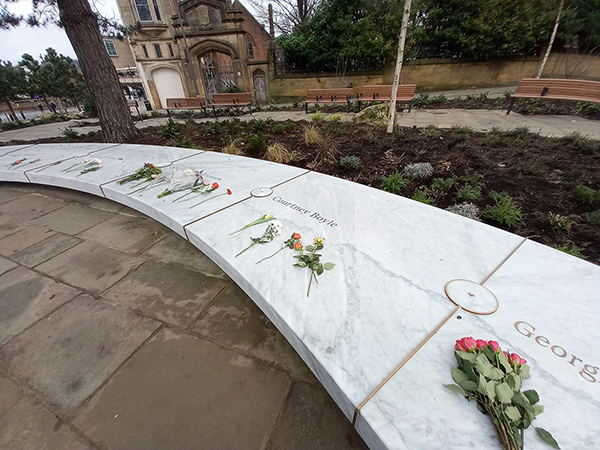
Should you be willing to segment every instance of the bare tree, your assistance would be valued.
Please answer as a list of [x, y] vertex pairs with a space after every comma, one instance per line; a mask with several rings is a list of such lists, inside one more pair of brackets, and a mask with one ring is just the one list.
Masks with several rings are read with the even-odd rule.
[[268, 25], [269, 20], [268, 3], [272, 4], [273, 10], [274, 25], [280, 34], [291, 34], [295, 28], [308, 20], [314, 13], [321, 0], [248, 0], [255, 12], [255, 18], [265, 25]]

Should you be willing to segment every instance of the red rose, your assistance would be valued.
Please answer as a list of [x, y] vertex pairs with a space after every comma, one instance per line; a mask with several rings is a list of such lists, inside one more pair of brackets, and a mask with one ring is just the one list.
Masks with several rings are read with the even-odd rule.
[[498, 342], [490, 340], [489, 342], [488, 340], [488, 346], [492, 348], [494, 352], [498, 352], [499, 350], [499, 346]]
[[487, 341], [479, 339], [477, 340], [476, 341], [476, 345], [479, 350], [480, 350], [488, 345]]
[[217, 189], [219, 187], [218, 183], [214, 182], [211, 187], [213, 188], [211, 189]]
[[232, 195], [232, 191], [229, 189], [227, 189], [227, 193], [228, 195]]

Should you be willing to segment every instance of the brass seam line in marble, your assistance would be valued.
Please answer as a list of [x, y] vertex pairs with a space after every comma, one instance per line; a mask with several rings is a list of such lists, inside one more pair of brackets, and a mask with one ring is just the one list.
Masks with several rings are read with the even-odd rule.
[[387, 377], [383, 380], [355, 410], [355, 411], [352, 423], [355, 428], [359, 412], [385, 385], [425, 344], [435, 333], [457, 312], [462, 308], [457, 305], [455, 309], [420, 343]]
[[496, 271], [500, 269], [508, 260], [528, 239], [524, 238], [510, 254], [504, 258], [504, 260], [479, 284], [482, 285], [492, 277]]
[[107, 198], [102, 186], [103, 185], [99, 185], [99, 189], [100, 189], [102, 194], [104, 198]]
[[279, 183], [275, 185], [270, 187], [270, 189], [273, 189], [291, 181], [292, 181], [307, 174], [311, 172], [310, 170], [305, 171], [305, 172], [295, 176], [289, 179]]
[[454, 281], [467, 281], [476, 285], [478, 284], [470, 280], [462, 279], [456, 279], [448, 282], [444, 287], [444, 291], [447, 297], [454, 305], [458, 306], [465, 311], [477, 315], [490, 315], [494, 313], [498, 310], [499, 306], [499, 302], [497, 298], [494, 293], [481, 284], [479, 285], [487, 290], [493, 296], [496, 303], [495, 307], [492, 311], [486, 312], [479, 312], [468, 309], [454, 301], [449, 294], [447, 288], [450, 283]]

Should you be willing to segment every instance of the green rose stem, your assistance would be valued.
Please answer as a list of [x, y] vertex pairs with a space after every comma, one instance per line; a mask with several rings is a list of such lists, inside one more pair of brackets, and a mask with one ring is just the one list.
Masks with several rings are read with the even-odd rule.
[[257, 244], [254, 241], [252, 244], [237, 254], [235, 257], [237, 257], [244, 253], [244, 252], [248, 250]]
[[190, 207], [189, 209], [195, 208], [197, 206], [203, 203], [212, 199], [214, 199], [224, 195], [231, 195], [232, 193], [232, 191], [228, 189], [227, 190], [226, 192], [225, 192], [212, 197], [210, 197]]
[[264, 258], [256, 262], [255, 264], [257, 264], [267, 259], [269, 259], [276, 255], [277, 254], [285, 248], [287, 247], [284, 245], [277, 251], [271, 255]]
[[[157, 184], [159, 184], [165, 181], [167, 179], [162, 179], [159, 181], [155, 181], [131, 192], [127, 193], [127, 195], [131, 195], [137, 192], [145, 190]], [[140, 184], [146, 183], [145, 181], [141, 183]]]
[[268, 222], [269, 221], [275, 220], [275, 218], [267, 214], [260, 218], [246, 225], [240, 229], [229, 234], [229, 236], [233, 235], [246, 229], [253, 226]]
[[307, 297], [309, 297], [311, 284], [314, 277], [315, 282], [318, 284], [318, 282], [316, 276], [315, 271], [311, 269], [311, 274], [308, 288], [307, 293]]

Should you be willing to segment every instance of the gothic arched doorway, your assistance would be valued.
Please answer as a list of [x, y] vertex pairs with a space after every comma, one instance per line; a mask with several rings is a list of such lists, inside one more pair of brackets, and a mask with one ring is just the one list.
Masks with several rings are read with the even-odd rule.
[[259, 69], [254, 72], [253, 77], [253, 81], [255, 94], [255, 98], [257, 103], [264, 104], [267, 102], [266, 81], [265, 72]]
[[236, 85], [236, 79], [232, 60], [231, 56], [221, 52], [212, 51], [199, 56], [199, 63], [201, 71], [201, 76], [206, 98], [212, 100], [212, 94], [223, 92], [232, 86]]

